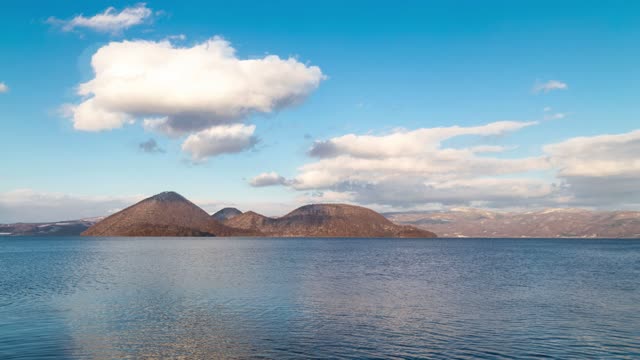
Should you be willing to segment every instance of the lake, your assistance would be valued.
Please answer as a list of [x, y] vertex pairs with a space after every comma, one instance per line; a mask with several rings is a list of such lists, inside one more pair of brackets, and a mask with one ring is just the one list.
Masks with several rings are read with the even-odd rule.
[[57, 359], [168, 358], [454, 358], [467, 359], [554, 358], [640, 358], [640, 240], [437, 239], [260, 239], [216, 238], [22, 238], [0, 237], [0, 359], [53, 358]]

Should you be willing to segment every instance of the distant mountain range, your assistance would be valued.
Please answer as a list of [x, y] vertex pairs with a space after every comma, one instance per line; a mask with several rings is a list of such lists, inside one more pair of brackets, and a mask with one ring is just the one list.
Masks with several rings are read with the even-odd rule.
[[95, 218], [91, 218], [75, 220], [52, 222], [28, 223], [0, 224], [0, 235], [27, 236], [71, 236], [80, 234], [91, 226], [104, 218], [105, 217], [97, 217]]
[[236, 208], [231, 207], [227, 207], [218, 211], [211, 216], [216, 220], [220, 222], [223, 222], [230, 219], [234, 217], [242, 214], [242, 211], [241, 211]]
[[436, 232], [441, 237], [477, 237], [500, 238], [534, 237], [545, 238], [640, 238], [640, 211], [593, 211], [582, 209], [562, 208], [520, 212], [508, 212], [492, 211], [470, 208], [458, 208], [446, 211], [412, 212], [399, 212], [383, 214], [389, 219], [399, 224], [413, 225]]
[[431, 232], [407, 225], [397, 225], [372, 210], [357, 206], [337, 204], [324, 204], [303, 206], [280, 218], [268, 218], [253, 212], [241, 213], [238, 209], [226, 208], [210, 216], [205, 211], [175, 192], [164, 192], [139, 202], [92, 225], [81, 234], [87, 236], [267, 236], [292, 237], [436, 237]]
[[211, 215], [175, 192], [165, 192], [144, 200], [107, 218], [103, 217], [46, 223], [21, 223], [0, 225], [0, 235], [59, 236], [77, 235], [110, 236], [270, 236], [329, 237], [432, 237], [436, 234], [441, 237], [478, 237], [501, 238], [535, 237], [544, 238], [640, 238], [640, 211], [593, 211], [582, 209], [550, 209], [522, 212], [506, 212], [467, 208], [457, 208], [445, 211], [407, 212], [398, 212], [379, 214], [369, 209], [357, 206], [340, 204], [319, 204], [303, 206], [282, 217], [267, 217], [251, 211], [243, 212], [234, 208], [225, 208]]

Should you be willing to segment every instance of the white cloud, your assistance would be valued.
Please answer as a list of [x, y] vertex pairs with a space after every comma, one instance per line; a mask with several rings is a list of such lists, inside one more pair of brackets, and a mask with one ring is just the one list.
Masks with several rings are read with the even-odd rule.
[[253, 59], [239, 59], [228, 42], [218, 37], [189, 47], [176, 46], [169, 40], [157, 41], [130, 41], [112, 42], [99, 49], [92, 57], [92, 65], [95, 75], [93, 79], [78, 86], [78, 95], [82, 96], [81, 103], [63, 106], [66, 116], [72, 120], [75, 130], [98, 131], [114, 129], [142, 120], [144, 128], [173, 137], [189, 135], [182, 148], [199, 160], [222, 153], [236, 152], [249, 147], [256, 142], [252, 135], [254, 127], [239, 125], [254, 113], [271, 113], [300, 103], [317, 88], [325, 77], [317, 66], [309, 66], [293, 58], [283, 59], [274, 55]]
[[0, 223], [25, 222], [37, 222], [71, 220], [90, 217], [107, 215], [115, 209], [122, 209], [145, 198], [141, 195], [129, 196], [88, 196], [47, 192], [41, 192], [30, 189], [19, 189], [6, 192], [0, 192]]
[[96, 105], [95, 99], [89, 99], [76, 106], [68, 105], [64, 105], [64, 111], [73, 117], [74, 125], [74, 129], [85, 131], [97, 131], [122, 127], [125, 124], [131, 124], [135, 121], [130, 115], [120, 112], [108, 111], [101, 107]]
[[134, 6], [126, 8], [119, 12], [113, 7], [109, 7], [103, 12], [90, 17], [86, 17], [81, 14], [67, 21], [58, 19], [54, 17], [49, 18], [47, 22], [54, 25], [60, 25], [63, 31], [72, 31], [78, 28], [85, 28], [100, 32], [117, 34], [133, 26], [142, 24], [151, 17], [153, 13], [151, 9], [147, 8], [145, 3], [141, 3]]
[[551, 91], [558, 90], [567, 90], [569, 86], [565, 83], [557, 80], [550, 80], [546, 82], [539, 82], [534, 85], [533, 90], [536, 93], [542, 92], [547, 93]]
[[562, 193], [567, 202], [574, 204], [608, 208], [618, 208], [640, 205], [640, 143], [640, 130], [635, 130], [627, 133], [574, 138], [555, 144], [545, 146], [544, 151], [549, 155], [551, 163], [558, 172], [558, 178], [562, 180]]
[[0, 93], [5, 93], [9, 91], [9, 88], [4, 82], [0, 82]]
[[550, 155], [552, 163], [561, 177], [604, 177], [627, 176], [638, 176], [638, 182], [640, 186], [640, 129], [626, 133], [613, 135], [601, 135], [590, 137], [577, 137], [555, 144], [545, 146], [544, 151]]
[[72, 120], [76, 129], [92, 131], [107, 130], [121, 127], [132, 119], [143, 118], [163, 118], [162, 128], [169, 132], [186, 133], [205, 129], [215, 125], [241, 121], [252, 113], [270, 113], [301, 102], [317, 87], [324, 76], [319, 67], [306, 65], [293, 58], [282, 59], [274, 55], [269, 55], [263, 58], [242, 60], [236, 57], [235, 51], [226, 40], [217, 37], [191, 47], [177, 47], [167, 40], [157, 42], [149, 41], [132, 41], [112, 42], [99, 49], [92, 57], [92, 66], [96, 75], [93, 79], [79, 86], [78, 93], [85, 99], [72, 109]]
[[249, 184], [254, 187], [262, 187], [278, 185], [286, 185], [286, 179], [275, 172], [268, 172], [266, 173], [262, 173], [256, 176], [250, 180]]
[[485, 154], [504, 152], [512, 148], [494, 145], [480, 145], [464, 148], [447, 147], [443, 145], [446, 140], [461, 136], [479, 136], [480, 141], [488, 136], [502, 135], [536, 124], [531, 122], [502, 121], [479, 126], [467, 127], [456, 126], [436, 128], [424, 128], [411, 131], [397, 130], [389, 134], [377, 135], [362, 135], [350, 134], [314, 143], [308, 154], [319, 160], [300, 166], [297, 177], [280, 183], [301, 191], [327, 192], [334, 195], [338, 194], [361, 204], [376, 204], [384, 206], [411, 206], [428, 203], [465, 204], [471, 201], [485, 201], [498, 204], [542, 198], [553, 192], [552, 186], [543, 181], [525, 178], [528, 172], [546, 170], [550, 167], [544, 156], [512, 159], [492, 157]]
[[431, 128], [424, 128], [411, 131], [397, 130], [390, 134], [381, 136], [371, 135], [360, 135], [350, 134], [338, 137], [325, 141], [316, 141], [309, 151], [309, 155], [320, 158], [330, 158], [342, 155], [348, 155], [356, 158], [373, 159], [381, 159], [385, 158], [415, 156], [437, 150], [441, 142], [447, 139], [464, 135], [477, 135], [482, 136], [499, 135], [537, 124], [536, 122], [500, 121], [481, 126], [469, 127], [462, 127], [458, 126]]
[[148, 118], [142, 119], [143, 128], [147, 131], [152, 132], [156, 132], [167, 136], [176, 138], [181, 136], [184, 132], [173, 130], [167, 123], [169, 118], [165, 117], [160, 117], [158, 118]]
[[258, 142], [254, 135], [255, 125], [232, 124], [234, 125], [221, 125], [211, 127], [188, 136], [182, 145], [183, 151], [190, 153], [194, 161], [202, 161], [209, 157], [227, 153], [237, 153], [252, 147]]
[[367, 204], [378, 204], [398, 208], [408, 208], [430, 204], [439, 204], [449, 206], [467, 205], [472, 207], [474, 203], [482, 203], [490, 207], [507, 207], [548, 203], [548, 198], [554, 193], [554, 185], [542, 180], [516, 177], [511, 178], [491, 177], [481, 177], [466, 179], [462, 178], [450, 180], [443, 180], [429, 181], [419, 176], [391, 176], [367, 183], [352, 183], [342, 187], [352, 193], [356, 202]]
[[317, 159], [298, 168], [298, 174], [292, 179], [263, 175], [259, 177], [274, 179], [270, 184], [285, 185], [323, 200], [323, 192], [334, 198], [378, 208], [413, 208], [433, 205], [450, 206], [482, 204], [489, 207], [509, 207], [582, 206], [601, 208], [627, 208], [640, 205], [640, 129], [622, 134], [577, 137], [542, 147], [540, 156], [510, 157], [499, 154], [514, 148], [487, 144], [458, 148], [447, 146], [446, 140], [463, 135], [481, 135], [474, 143], [488, 135], [498, 135], [533, 124], [520, 122], [499, 122], [475, 127], [424, 128], [411, 131], [397, 130], [389, 134], [375, 135], [361, 135], [349, 134], [314, 143], [308, 154]]

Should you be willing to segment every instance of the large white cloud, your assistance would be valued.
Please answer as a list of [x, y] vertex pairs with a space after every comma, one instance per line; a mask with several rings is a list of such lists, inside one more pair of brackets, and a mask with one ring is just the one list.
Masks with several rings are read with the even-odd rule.
[[562, 142], [542, 147], [541, 156], [506, 157], [499, 153], [513, 148], [486, 144], [457, 148], [446, 146], [446, 140], [463, 135], [480, 135], [480, 141], [487, 135], [499, 135], [533, 125], [529, 122], [497, 122], [475, 127], [463, 127], [427, 128], [410, 131], [400, 130], [385, 135], [362, 135], [350, 134], [316, 142], [308, 154], [319, 159], [301, 166], [293, 179], [277, 182], [298, 190], [315, 193], [328, 192], [341, 195], [353, 202], [402, 208], [429, 204], [452, 205], [479, 205], [497, 207], [566, 206], [585, 206], [607, 208], [634, 207], [640, 203], [640, 130], [622, 134], [572, 138]]
[[319, 84], [324, 77], [319, 67], [306, 65], [293, 58], [283, 59], [274, 55], [253, 59], [239, 59], [228, 42], [216, 37], [188, 48], [176, 46], [169, 41], [132, 41], [112, 42], [99, 49], [92, 57], [92, 64], [95, 74], [94, 79], [79, 85], [78, 94], [84, 98], [81, 103], [71, 108], [72, 120], [76, 129], [94, 131], [118, 128], [135, 118], [161, 118], [164, 130], [184, 133], [206, 129], [215, 125], [241, 121], [254, 112], [269, 113], [300, 102], [306, 98]]
[[370, 185], [394, 178], [410, 179], [415, 178], [422, 182], [447, 181], [485, 176], [505, 175], [547, 168], [547, 163], [543, 157], [534, 157], [523, 159], [509, 159], [483, 156], [479, 154], [504, 150], [508, 148], [484, 145], [464, 148], [443, 147], [442, 143], [446, 140], [463, 135], [477, 135], [481, 136], [500, 135], [536, 124], [535, 122], [502, 121], [474, 127], [463, 127], [459, 126], [417, 129], [412, 131], [400, 130], [384, 135], [359, 135], [351, 134], [322, 141], [315, 142], [309, 152], [311, 156], [320, 157], [319, 161], [306, 164], [300, 168], [300, 174], [291, 182], [296, 189], [328, 188], [346, 183], [351, 185], [365, 183]]
[[274, 55], [251, 59], [239, 59], [230, 43], [217, 36], [204, 42], [188, 47], [175, 46], [170, 40], [157, 41], [130, 41], [112, 42], [102, 47], [93, 55], [91, 63], [95, 74], [93, 79], [78, 86], [78, 93], [82, 98], [80, 103], [65, 106], [67, 116], [71, 117], [75, 130], [98, 131], [114, 129], [142, 120], [144, 128], [174, 137], [189, 135], [181, 148], [191, 153], [194, 159], [202, 160], [209, 156], [246, 150], [255, 144], [254, 126], [238, 125], [255, 113], [271, 113], [302, 102], [308, 95], [316, 89], [325, 77], [319, 67], [307, 65], [294, 58], [284, 59]]
[[193, 160], [197, 161], [201, 161], [209, 157], [227, 153], [235, 153], [240, 152], [255, 145], [257, 141], [256, 137], [253, 135], [255, 130], [255, 125], [232, 124], [234, 125], [224, 125], [214, 126], [191, 135], [189, 135], [182, 145], [182, 149], [191, 154]]
[[298, 174], [294, 179], [279, 182], [302, 191], [341, 193], [344, 197], [360, 203], [399, 206], [411, 206], [424, 203], [465, 204], [471, 201], [483, 201], [496, 204], [525, 199], [539, 199], [548, 196], [553, 190], [553, 186], [543, 181], [522, 177], [529, 172], [549, 169], [549, 163], [544, 156], [520, 158], [492, 157], [487, 154], [509, 151], [510, 147], [485, 144], [458, 148], [443, 145], [444, 141], [461, 136], [477, 136], [480, 140], [518, 130], [536, 124], [532, 122], [502, 121], [479, 126], [464, 127], [458, 126], [419, 129], [411, 131], [399, 130], [384, 135], [362, 135], [350, 134], [315, 142], [309, 151], [309, 155], [320, 159], [300, 167]]
[[60, 25], [64, 31], [72, 31], [78, 28], [85, 28], [100, 32], [113, 33], [118, 33], [133, 26], [141, 24], [150, 18], [153, 14], [152, 10], [146, 7], [145, 3], [141, 3], [134, 6], [126, 8], [119, 12], [113, 7], [109, 7], [103, 12], [90, 17], [86, 17], [81, 14], [76, 16], [69, 20], [61, 20], [54, 17], [50, 17], [47, 22], [54, 25]]

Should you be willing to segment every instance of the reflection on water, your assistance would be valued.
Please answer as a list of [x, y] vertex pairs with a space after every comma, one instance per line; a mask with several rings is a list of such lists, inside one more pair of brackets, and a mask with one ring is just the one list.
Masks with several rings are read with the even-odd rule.
[[640, 241], [605, 240], [440, 240], [244, 239], [86, 239], [0, 238], [0, 359], [29, 358], [295, 358], [306, 357], [329, 358], [420, 358], [541, 358], [636, 358], [640, 356]]

